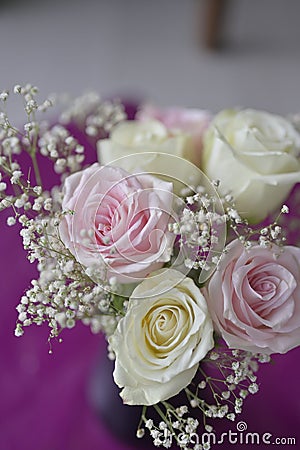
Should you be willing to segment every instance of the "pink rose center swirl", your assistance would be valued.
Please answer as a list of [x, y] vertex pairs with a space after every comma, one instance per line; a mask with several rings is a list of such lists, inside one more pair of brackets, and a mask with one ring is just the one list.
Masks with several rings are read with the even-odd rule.
[[65, 216], [60, 225], [60, 237], [80, 263], [89, 268], [105, 267], [108, 277], [117, 277], [118, 281], [122, 283], [134, 282], [143, 278], [151, 272], [160, 268], [170, 259], [170, 253], [174, 240], [174, 235], [168, 231], [168, 225], [176, 216], [172, 208], [173, 200], [172, 184], [143, 173], [137, 177], [117, 168], [95, 164], [90, 167], [67, 178], [65, 185], [65, 195], [63, 205], [64, 210], [73, 210], [74, 214]]
[[261, 328], [272, 327], [279, 311], [282, 310], [284, 317], [284, 311], [290, 308], [293, 301], [292, 294], [295, 288], [296, 283], [292, 274], [285, 268], [278, 264], [272, 263], [258, 264], [259, 258], [255, 258], [249, 263], [237, 268], [233, 265], [234, 273], [232, 274], [233, 284], [233, 297], [232, 302], [235, 313], [243, 323]]

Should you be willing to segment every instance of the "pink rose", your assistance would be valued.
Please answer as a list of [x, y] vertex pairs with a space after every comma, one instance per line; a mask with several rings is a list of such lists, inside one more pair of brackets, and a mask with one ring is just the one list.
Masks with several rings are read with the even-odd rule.
[[223, 255], [219, 267], [212, 277], [204, 291], [212, 318], [216, 329], [226, 341], [229, 347], [267, 354], [278, 353], [285, 353], [300, 344], [300, 249], [292, 246], [287, 246], [282, 249], [274, 245], [272, 250], [256, 245], [248, 250], [236, 239], [227, 246], [228, 253]]
[[167, 230], [172, 214], [172, 183], [165, 182], [147, 174], [138, 176], [132, 175], [119, 168], [100, 165], [96, 163], [86, 169], [71, 175], [65, 180], [64, 191], [64, 197], [62, 205], [64, 211], [74, 211], [74, 213], [67, 213], [60, 224], [59, 230], [62, 241], [81, 264], [88, 268], [100, 268], [105, 264], [108, 278], [115, 277], [120, 283], [129, 283], [142, 279], [154, 270], [161, 268], [164, 263], [170, 259], [170, 253], [174, 240], [174, 235]]
[[195, 109], [186, 109], [177, 107], [167, 108], [159, 108], [146, 103], [137, 114], [138, 120], [144, 121], [154, 119], [163, 123], [168, 130], [179, 130], [188, 134], [192, 137], [195, 147], [196, 153], [195, 164], [199, 166], [201, 162], [201, 156], [204, 132], [208, 127], [212, 119], [211, 115], [208, 111]]

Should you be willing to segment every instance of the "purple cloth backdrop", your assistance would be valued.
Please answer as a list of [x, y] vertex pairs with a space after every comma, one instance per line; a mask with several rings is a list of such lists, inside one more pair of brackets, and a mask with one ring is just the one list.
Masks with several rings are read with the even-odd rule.
[[[5, 214], [1, 213], [0, 218], [1, 222], [1, 278], [0, 343], [1, 349], [0, 390], [0, 450], [99, 450], [103, 449], [122, 450], [134, 448], [134, 444], [117, 431], [119, 423], [134, 435], [136, 423], [131, 423], [127, 408], [118, 403], [118, 396], [113, 388], [111, 371], [105, 355], [105, 343], [102, 335], [92, 335], [89, 328], [79, 325], [74, 330], [63, 332], [63, 344], [54, 343], [52, 355], [48, 354], [49, 346], [47, 341], [48, 331], [46, 327], [29, 326], [22, 338], [14, 337], [14, 329], [17, 313], [15, 309], [20, 297], [36, 273], [34, 267], [27, 262], [21, 244], [21, 239], [14, 229], [7, 228]], [[300, 382], [300, 347], [285, 355], [274, 357], [274, 363], [261, 366], [258, 379], [261, 392], [247, 399], [242, 415], [237, 418], [246, 422], [248, 426], [248, 431], [263, 433], [270, 432], [274, 437], [295, 437], [300, 447]], [[295, 207], [297, 226], [291, 237], [294, 241], [299, 238], [300, 185], [294, 191], [291, 202]], [[226, 430], [236, 431], [236, 423], [222, 421], [215, 424], [217, 435]], [[94, 146], [89, 144], [89, 162], [97, 159]], [[106, 411], [105, 417], [97, 412], [93, 406], [93, 392], [99, 408]], [[44, 170], [49, 185], [55, 183], [49, 171]], [[140, 440], [136, 442], [137, 448], [145, 448], [145, 440]], [[221, 446], [225, 449], [233, 449], [233, 445], [228, 443]], [[243, 448], [243, 444], [237, 444], [235, 448]], [[254, 448], [265, 448], [263, 443]], [[107, 426], [107, 420], [112, 422], [111, 426]], [[105, 392], [105, 399], [101, 393]]]

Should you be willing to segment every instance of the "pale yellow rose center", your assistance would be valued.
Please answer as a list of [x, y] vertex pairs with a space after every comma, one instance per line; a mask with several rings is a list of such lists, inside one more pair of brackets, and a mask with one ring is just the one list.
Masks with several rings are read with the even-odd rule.
[[189, 315], [185, 308], [181, 304], [173, 305], [168, 304], [168, 305], [153, 306], [148, 312], [144, 318], [143, 323], [143, 329], [145, 330], [146, 342], [148, 347], [152, 354], [156, 354], [162, 357], [164, 353], [167, 357], [167, 353], [180, 342], [186, 334], [189, 327], [190, 320]]

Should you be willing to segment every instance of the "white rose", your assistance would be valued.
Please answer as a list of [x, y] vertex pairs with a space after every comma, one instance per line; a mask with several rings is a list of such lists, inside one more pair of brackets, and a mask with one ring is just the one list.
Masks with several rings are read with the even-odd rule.
[[191, 382], [197, 370], [199, 363], [213, 346], [213, 325], [209, 315], [205, 298], [191, 279], [185, 277], [178, 271], [171, 269], [161, 269], [147, 278], [133, 291], [125, 317], [121, 319], [115, 332], [110, 338], [109, 342], [116, 355], [114, 378], [117, 385], [123, 388], [121, 395], [125, 404], [136, 405], [152, 405], [176, 395]]
[[[173, 181], [175, 193], [180, 193], [180, 190], [187, 185], [196, 184], [199, 180], [199, 174], [194, 167], [181, 159], [194, 163], [200, 158], [197, 154], [197, 150], [191, 135], [179, 130], [169, 130], [160, 122], [153, 120], [143, 122], [139, 121], [125, 121], [120, 123], [113, 128], [109, 138], [98, 141], [97, 145], [98, 149], [98, 160], [103, 165], [112, 164], [122, 168], [131, 173], [136, 173], [136, 170], [150, 172], [158, 176], [160, 175], [170, 177], [169, 181]], [[167, 158], [167, 154], [173, 156], [173, 158]], [[177, 183], [177, 178], [181, 183]]]
[[299, 157], [300, 141], [300, 136], [291, 123], [282, 117], [265, 112], [248, 109], [240, 111], [226, 110], [219, 113], [214, 119], [205, 137], [204, 142], [203, 170], [209, 178], [220, 180], [220, 193], [224, 195], [230, 193], [234, 197], [237, 209], [242, 216], [254, 222], [261, 221], [270, 213], [282, 205], [294, 184], [300, 181], [300, 161]]

